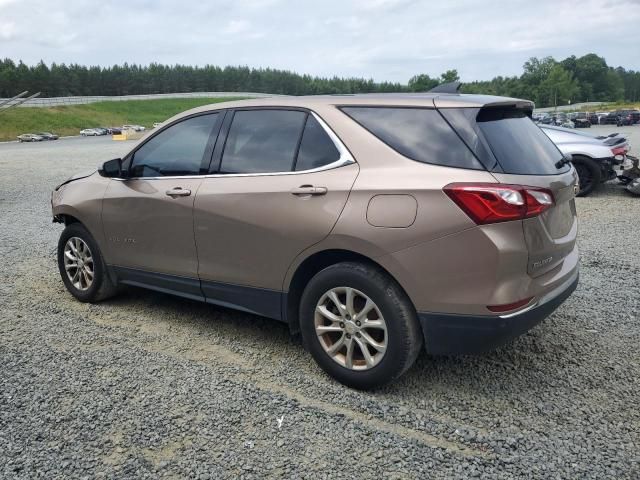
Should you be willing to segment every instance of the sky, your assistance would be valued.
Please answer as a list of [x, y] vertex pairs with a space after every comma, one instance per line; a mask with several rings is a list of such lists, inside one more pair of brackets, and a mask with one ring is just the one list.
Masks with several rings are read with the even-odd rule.
[[125, 63], [152, 63], [203, 65], [246, 65], [252, 67], [269, 67], [322, 76], [360, 77], [405, 83], [415, 74], [425, 73], [436, 77], [450, 68], [457, 69], [463, 81], [490, 79], [498, 75], [520, 75], [523, 63], [530, 57], [552, 56], [559, 60], [571, 55], [579, 56], [592, 52], [604, 57], [609, 65], [640, 71], [640, 0], [461, 0], [457, 1], [381, 0], [131, 0], [0, 0], [0, 56], [35, 64], [40, 61], [104, 66]]

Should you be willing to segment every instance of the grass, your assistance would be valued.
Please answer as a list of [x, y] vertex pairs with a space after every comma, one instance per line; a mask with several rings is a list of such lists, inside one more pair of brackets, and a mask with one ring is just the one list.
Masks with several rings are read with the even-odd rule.
[[15, 140], [17, 136], [23, 133], [30, 133], [42, 131], [52, 132], [61, 136], [70, 135], [78, 135], [80, 130], [84, 128], [118, 126], [125, 124], [138, 124], [150, 128], [154, 122], [161, 122], [180, 112], [203, 105], [241, 99], [241, 97], [225, 97], [223, 98], [198, 98], [113, 101], [101, 102], [83, 105], [45, 108], [16, 108], [6, 111], [0, 111], [0, 140]]

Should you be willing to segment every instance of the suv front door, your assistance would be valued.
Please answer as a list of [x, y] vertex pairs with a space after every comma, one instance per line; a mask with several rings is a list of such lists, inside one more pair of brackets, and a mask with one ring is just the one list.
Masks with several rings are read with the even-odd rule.
[[196, 242], [199, 259], [199, 275], [205, 297], [210, 303], [227, 304], [273, 318], [281, 319], [280, 304], [284, 278], [288, 268], [298, 254], [327, 236], [339, 217], [358, 172], [358, 167], [337, 138], [315, 114], [299, 110], [269, 109], [253, 109], [230, 112], [222, 130], [227, 135], [223, 146], [219, 141], [212, 164], [212, 174], [205, 178], [197, 194], [194, 209]]
[[166, 289], [188, 296], [202, 297], [197, 276], [197, 257], [194, 238], [193, 206], [196, 193], [201, 184], [210, 160], [213, 147], [221, 122], [222, 113], [209, 113], [188, 118], [165, 128], [136, 149], [124, 162], [126, 178], [111, 180], [104, 197], [102, 218], [107, 244], [107, 256], [122, 283], [151, 285], [161, 290]]

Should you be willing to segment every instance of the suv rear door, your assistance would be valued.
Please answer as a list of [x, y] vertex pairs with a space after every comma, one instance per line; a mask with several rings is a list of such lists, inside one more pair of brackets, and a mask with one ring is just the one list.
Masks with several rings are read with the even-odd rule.
[[341, 143], [319, 117], [305, 110], [276, 108], [256, 108], [252, 109], [238, 109], [228, 114], [213, 156], [211, 171], [199, 189], [195, 202], [195, 237], [199, 261], [199, 275], [205, 296], [210, 303], [238, 305], [249, 311], [274, 318], [280, 318], [281, 292], [286, 271], [297, 255], [329, 234], [341, 213], [358, 172], [358, 167]]

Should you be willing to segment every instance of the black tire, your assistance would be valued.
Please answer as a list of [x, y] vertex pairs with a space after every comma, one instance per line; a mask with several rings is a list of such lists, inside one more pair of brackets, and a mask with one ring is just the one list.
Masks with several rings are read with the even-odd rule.
[[[300, 302], [300, 328], [305, 346], [323, 370], [338, 381], [350, 387], [365, 390], [381, 386], [399, 377], [413, 364], [420, 352], [423, 342], [422, 332], [412, 303], [400, 285], [385, 272], [373, 265], [355, 262], [343, 262], [326, 268], [315, 275], [310, 281], [305, 289]], [[339, 287], [350, 287], [362, 292], [376, 304], [385, 320], [387, 331], [385, 353], [376, 365], [366, 370], [359, 371], [350, 369], [338, 363], [325, 351], [315, 330], [314, 319], [316, 307], [322, 296], [331, 289]]]
[[[88, 302], [92, 303], [104, 300], [116, 294], [118, 289], [109, 275], [100, 250], [97, 244], [86, 228], [79, 223], [72, 223], [65, 228], [60, 237], [57, 249], [58, 265], [60, 274], [63, 282], [68, 291], [77, 299], [82, 302]], [[68, 240], [74, 237], [76, 237], [84, 241], [89, 248], [92, 259], [93, 269], [94, 274], [92, 283], [86, 290], [82, 290], [74, 286], [65, 269], [64, 256], [64, 250]]]
[[580, 189], [577, 194], [577, 196], [585, 196], [591, 193], [599, 184], [602, 178], [602, 172], [599, 164], [590, 158], [582, 156], [573, 156], [572, 162], [579, 176], [579, 185]]

